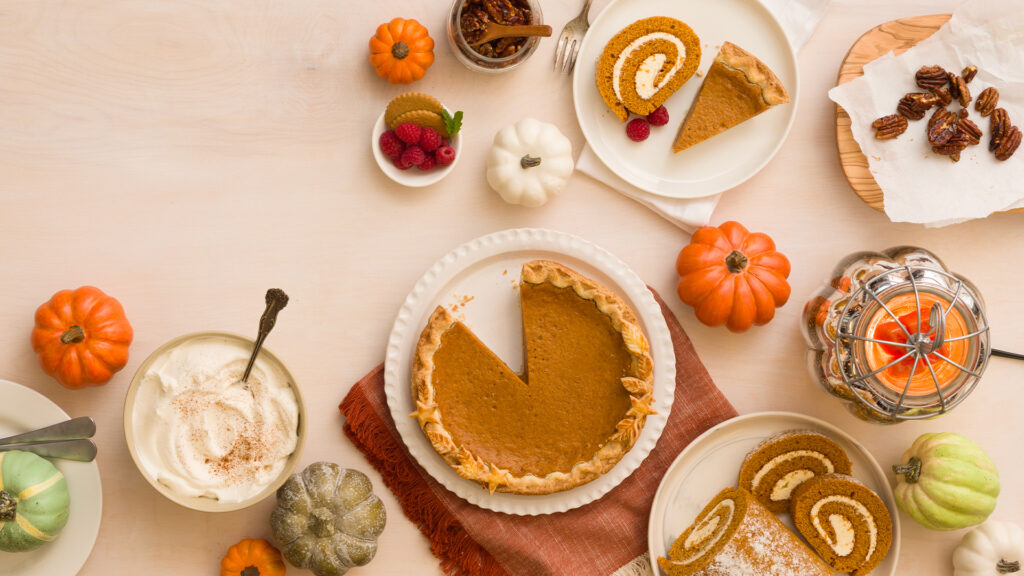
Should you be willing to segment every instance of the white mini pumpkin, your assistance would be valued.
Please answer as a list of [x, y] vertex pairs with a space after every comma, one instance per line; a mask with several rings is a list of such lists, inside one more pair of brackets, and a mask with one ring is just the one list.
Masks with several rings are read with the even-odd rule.
[[563, 191], [574, 168], [571, 143], [556, 126], [530, 118], [524, 118], [512, 125], [504, 127], [497, 133], [487, 158], [487, 179], [489, 184], [508, 203], [534, 207], [542, 205], [551, 197]]
[[1014, 524], [1006, 522], [989, 521], [972, 530], [965, 535], [953, 554], [954, 576], [996, 576], [1019, 573], [1024, 575], [1024, 529]]

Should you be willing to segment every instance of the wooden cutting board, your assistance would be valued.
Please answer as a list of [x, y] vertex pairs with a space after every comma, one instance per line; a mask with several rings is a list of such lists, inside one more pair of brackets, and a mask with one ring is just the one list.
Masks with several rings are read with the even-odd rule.
[[[932, 35], [951, 18], [951, 14], [937, 14], [898, 19], [884, 23], [868, 31], [853, 44], [840, 67], [837, 80], [837, 86], [863, 75], [863, 65], [891, 51], [898, 55]], [[863, 201], [876, 210], [884, 211], [883, 194], [870, 172], [868, 162], [852, 135], [850, 116], [837, 104], [835, 117], [837, 144], [842, 169], [853, 190]], [[1007, 212], [1024, 212], [1023, 207]]]

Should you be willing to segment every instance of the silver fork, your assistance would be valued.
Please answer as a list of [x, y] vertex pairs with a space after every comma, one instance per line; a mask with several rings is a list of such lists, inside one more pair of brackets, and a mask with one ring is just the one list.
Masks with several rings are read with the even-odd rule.
[[588, 15], [593, 0], [585, 0], [583, 8], [578, 16], [568, 22], [562, 30], [556, 51], [554, 65], [555, 69], [568, 74], [572, 72], [577, 58], [580, 46], [589, 27]]

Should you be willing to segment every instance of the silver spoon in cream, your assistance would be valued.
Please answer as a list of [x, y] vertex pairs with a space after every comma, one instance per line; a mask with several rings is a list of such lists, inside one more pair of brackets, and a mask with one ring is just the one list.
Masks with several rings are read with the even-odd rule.
[[241, 382], [246, 383], [250, 375], [252, 368], [266, 338], [275, 325], [278, 313], [287, 305], [289, 298], [282, 290], [275, 288], [270, 288], [266, 294], [266, 307], [260, 319], [257, 339], [242, 378]]

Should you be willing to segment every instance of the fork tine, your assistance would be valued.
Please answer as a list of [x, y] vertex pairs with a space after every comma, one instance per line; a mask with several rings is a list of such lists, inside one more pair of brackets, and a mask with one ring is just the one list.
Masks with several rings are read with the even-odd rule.
[[563, 31], [560, 37], [557, 47], [553, 66], [555, 70], [559, 70], [559, 65], [563, 57], [566, 44], [567, 46], [569, 35], [569, 31], [567, 27]]
[[571, 40], [571, 44], [567, 47], [564, 62], [562, 67], [562, 71], [567, 74], [571, 72], [575, 59], [578, 44], [575, 37]]
[[573, 49], [569, 60], [568, 69], [566, 72], [567, 74], [571, 74], [574, 68], [578, 55], [580, 48], [581, 43], [577, 43], [574, 39], [573, 45]]

